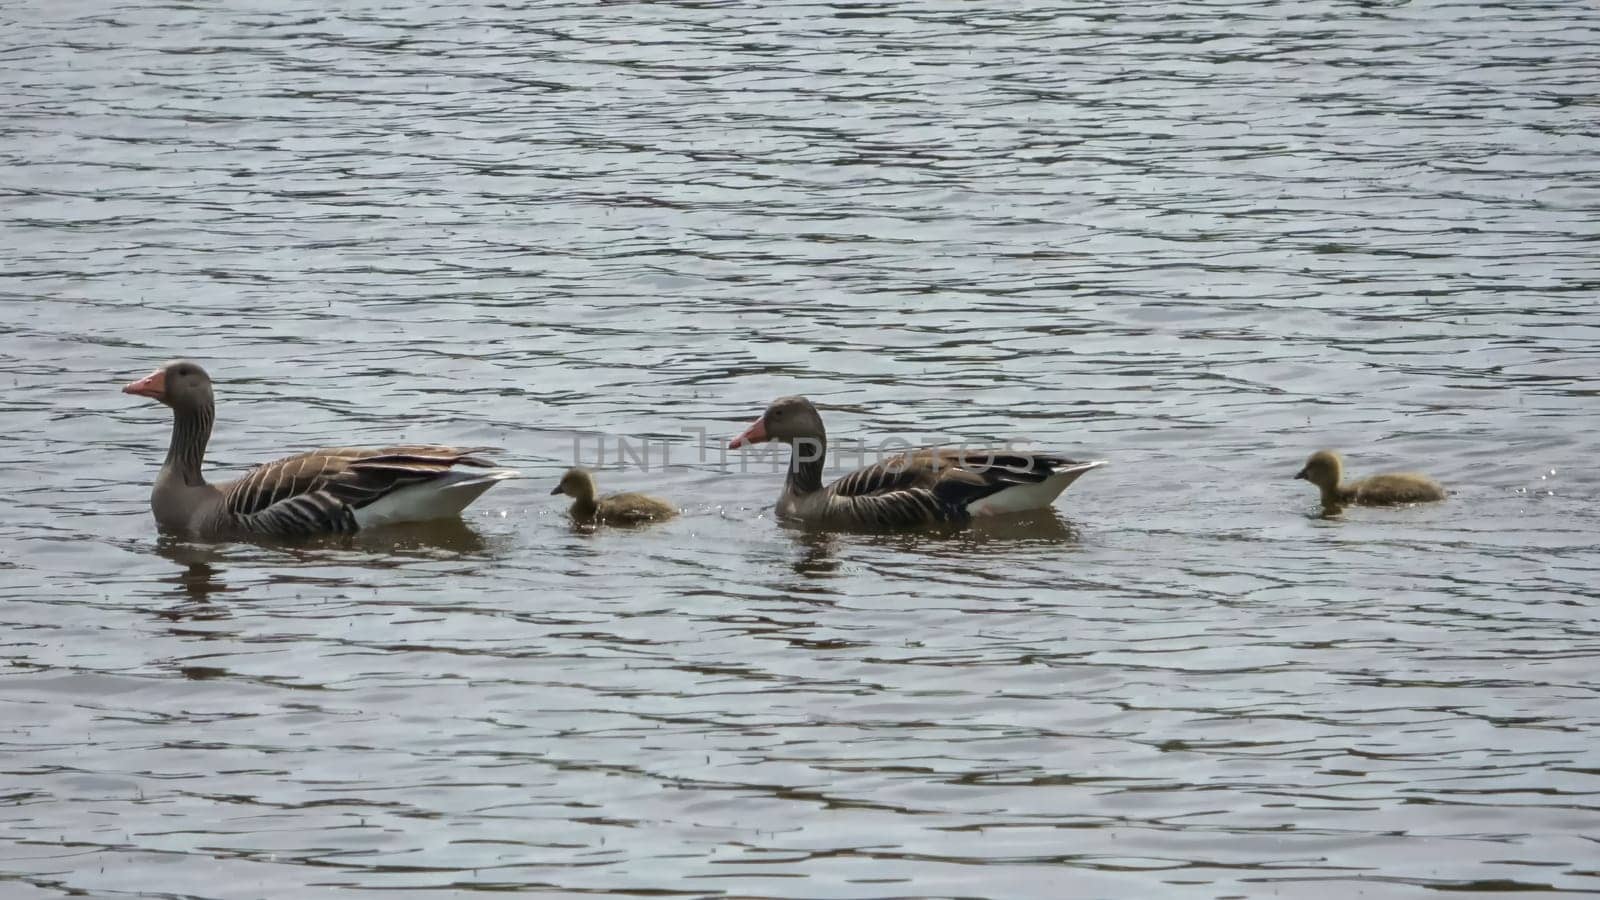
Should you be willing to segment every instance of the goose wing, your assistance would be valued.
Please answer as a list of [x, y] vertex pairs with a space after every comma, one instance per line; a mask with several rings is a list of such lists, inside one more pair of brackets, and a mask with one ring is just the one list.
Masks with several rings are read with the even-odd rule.
[[1060, 469], [1081, 465], [1064, 457], [1042, 454], [947, 448], [934, 448], [903, 453], [848, 474], [829, 486], [829, 507], [834, 516], [866, 527], [899, 527], [967, 521], [971, 505], [1013, 487], [1042, 484]]
[[249, 532], [282, 536], [354, 532], [358, 527], [355, 512], [407, 486], [438, 480], [459, 465], [492, 469], [493, 463], [477, 455], [487, 448], [459, 448], [425, 445], [403, 445], [380, 448], [328, 448], [315, 450], [260, 465], [224, 489], [224, 512], [237, 526]]

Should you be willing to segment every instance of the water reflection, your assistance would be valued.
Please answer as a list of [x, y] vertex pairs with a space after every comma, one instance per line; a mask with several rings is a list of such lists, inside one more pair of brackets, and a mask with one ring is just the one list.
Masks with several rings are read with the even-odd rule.
[[[246, 593], [247, 587], [228, 584], [225, 577], [230, 567], [266, 568], [268, 581], [288, 583], [307, 579], [290, 569], [313, 569], [332, 564], [353, 566], [355, 570], [401, 569], [418, 561], [449, 559], [482, 559], [491, 557], [491, 543], [476, 529], [462, 520], [443, 520], [392, 526], [354, 534], [290, 540], [267, 539], [247, 543], [194, 541], [162, 533], [154, 543], [155, 554], [176, 564], [179, 571], [156, 580], [171, 587], [185, 602], [158, 613], [169, 619], [202, 619], [227, 617], [226, 609], [214, 603], [226, 595]], [[335, 579], [313, 578], [318, 583], [350, 583], [353, 576]]]
[[158, 580], [162, 583], [174, 585], [177, 592], [193, 605], [174, 608], [167, 614], [172, 618], [206, 618], [213, 614], [200, 608], [215, 595], [237, 590], [228, 586], [222, 579], [223, 570], [218, 564], [227, 557], [226, 545], [192, 542], [163, 533], [155, 542], [156, 553], [178, 565], [180, 570], [175, 574]]
[[380, 554], [392, 552], [403, 555], [485, 556], [490, 553], [490, 544], [480, 532], [464, 519], [441, 519], [434, 521], [393, 525], [358, 533], [340, 542], [344, 546]]
[[887, 532], [861, 532], [857, 536], [869, 544], [945, 556], [974, 551], [990, 544], [1014, 544], [1018, 546], [1068, 544], [1079, 541], [1079, 531], [1076, 525], [1052, 508], [1011, 515], [977, 518], [962, 524], [939, 525]]
[[840, 564], [837, 555], [840, 539], [838, 535], [828, 532], [793, 530], [794, 544], [800, 552], [790, 565], [797, 574], [813, 578], [828, 578], [838, 573]]
[[1022, 545], [1074, 544], [1080, 540], [1080, 528], [1064, 516], [1054, 507], [1011, 516], [977, 519], [955, 538], [975, 547], [996, 542], [1012, 542]]

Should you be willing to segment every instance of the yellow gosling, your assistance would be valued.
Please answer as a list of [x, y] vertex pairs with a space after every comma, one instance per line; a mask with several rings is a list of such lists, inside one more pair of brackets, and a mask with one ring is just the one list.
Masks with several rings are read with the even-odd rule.
[[1448, 494], [1439, 483], [1424, 475], [1412, 473], [1384, 473], [1348, 483], [1342, 483], [1343, 473], [1342, 459], [1336, 451], [1322, 450], [1313, 454], [1295, 477], [1319, 487], [1323, 508], [1335, 511], [1349, 505], [1394, 505], [1443, 500]]
[[669, 519], [677, 515], [677, 509], [666, 501], [640, 493], [621, 493], [598, 497], [596, 485], [592, 473], [582, 468], [572, 468], [565, 473], [557, 486], [551, 491], [552, 495], [565, 494], [575, 499], [569, 511], [575, 520], [612, 525], [634, 525]]

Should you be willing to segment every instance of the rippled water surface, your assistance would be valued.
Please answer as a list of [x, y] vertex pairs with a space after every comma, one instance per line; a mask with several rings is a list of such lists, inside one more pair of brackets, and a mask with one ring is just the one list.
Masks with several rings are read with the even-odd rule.
[[[1600, 475], [1600, 101], [1600, 17], [1577, 2], [854, 3], [211, 4], [24, 1], [1, 10], [0, 467], [8, 509], [0, 520], [0, 895], [447, 896], [471, 890], [746, 897], [1386, 897], [1450, 890], [1600, 892]], [[417, 440], [495, 445], [527, 478], [495, 488], [458, 523], [307, 545], [203, 544], [157, 538], [146, 500], [170, 427], [165, 411], [117, 389], [179, 353], [204, 361], [219, 383], [214, 476], [308, 446]], [[716, 448], [779, 394], [812, 396], [836, 438], [1029, 442], [1112, 464], [1083, 478], [1047, 516], [954, 535], [804, 535], [771, 521], [781, 476], [764, 457], [721, 459]], [[1318, 518], [1312, 490], [1289, 476], [1318, 446], [1342, 447], [1355, 473], [1417, 466], [1455, 489], [1446, 504]], [[639, 532], [573, 530], [549, 489], [576, 454], [611, 489], [651, 489], [684, 506], [682, 519]], [[616, 439], [651, 440], [648, 471], [616, 457]]]

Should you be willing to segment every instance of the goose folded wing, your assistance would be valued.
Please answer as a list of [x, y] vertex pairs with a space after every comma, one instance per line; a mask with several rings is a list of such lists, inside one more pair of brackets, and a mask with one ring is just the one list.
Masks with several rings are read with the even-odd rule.
[[939, 448], [915, 451], [891, 457], [847, 475], [835, 482], [830, 488], [837, 496], [848, 497], [882, 495], [917, 488], [927, 489], [943, 502], [962, 506], [1009, 487], [1043, 482], [1059, 467], [1075, 465], [1074, 461], [1050, 455]]
[[864, 497], [901, 491], [918, 486], [929, 487], [937, 476], [937, 471], [917, 454], [903, 454], [888, 458], [845, 475], [830, 485], [829, 489], [834, 495], [842, 497]]
[[488, 468], [494, 463], [475, 455], [485, 448], [463, 449], [422, 445], [407, 445], [381, 448], [332, 448], [312, 451], [258, 466], [228, 489], [223, 502], [228, 514], [254, 531], [285, 535], [356, 531], [355, 511], [405, 486], [436, 480], [458, 465]]
[[842, 477], [828, 488], [849, 518], [861, 524], [882, 527], [899, 527], [965, 520], [967, 505], [1013, 485], [1037, 483], [1049, 476], [1053, 458], [942, 449], [915, 451], [891, 457]]
[[958, 520], [963, 517], [959, 509], [948, 506], [932, 489], [925, 487], [910, 487], [870, 494], [834, 498], [830, 518], [834, 521], [853, 526], [887, 529], [921, 526]]
[[[969, 516], [967, 505], [1005, 488], [1010, 484], [987, 479], [976, 473], [958, 468], [949, 468], [935, 474], [918, 476], [921, 483], [908, 480], [900, 487], [882, 487], [869, 493], [836, 496], [832, 499], [841, 517], [854, 524], [880, 528], [895, 528], [965, 521]], [[879, 474], [880, 482], [889, 475]]]
[[1049, 454], [955, 449], [939, 449], [928, 452], [940, 470], [957, 469], [977, 474], [989, 479], [1009, 485], [1039, 483], [1051, 476], [1057, 469], [1079, 465], [1077, 461]]

